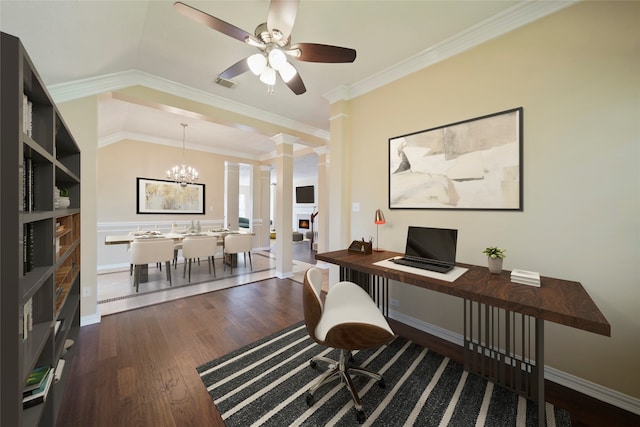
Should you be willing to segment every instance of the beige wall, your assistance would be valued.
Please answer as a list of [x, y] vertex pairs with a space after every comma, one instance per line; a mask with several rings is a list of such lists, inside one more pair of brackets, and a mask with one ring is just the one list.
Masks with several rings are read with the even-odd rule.
[[[205, 215], [140, 215], [136, 214], [136, 177], [165, 179], [166, 170], [181, 161], [182, 148], [154, 144], [131, 140], [124, 140], [98, 149], [97, 169], [98, 177], [97, 183], [100, 196], [97, 200], [98, 222], [172, 221], [177, 219], [182, 222], [194, 220], [224, 220], [224, 185], [225, 161], [239, 161], [239, 159], [206, 152], [198, 152], [187, 149], [185, 153], [186, 162], [195, 167], [199, 173], [199, 183], [205, 184]], [[243, 163], [254, 163], [242, 159]]]
[[81, 315], [84, 323], [93, 323], [98, 321], [96, 296], [97, 268], [96, 263], [97, 233], [96, 229], [97, 217], [95, 198], [97, 185], [96, 180], [97, 122], [97, 97], [88, 97], [65, 103], [59, 106], [60, 112], [81, 150], [81, 168], [80, 172], [81, 186], [81, 291]]
[[[508, 249], [505, 269], [520, 268], [538, 271], [547, 276], [580, 281], [611, 324], [613, 337], [605, 337], [546, 322], [546, 365], [636, 398], [640, 398], [638, 366], [640, 359], [640, 284], [637, 264], [640, 259], [640, 100], [639, 2], [583, 2], [351, 101], [348, 106], [350, 127], [350, 202], [360, 202], [360, 212], [350, 214], [351, 234], [346, 240], [375, 234], [374, 209], [387, 206], [388, 138], [521, 106], [524, 110], [524, 212], [409, 210], [385, 210], [387, 224], [380, 227], [380, 246], [402, 252], [408, 225], [458, 228], [460, 233], [457, 261], [485, 265], [481, 250], [495, 244]], [[400, 300], [399, 312], [461, 334], [461, 301], [407, 286], [395, 286], [392, 297]]]

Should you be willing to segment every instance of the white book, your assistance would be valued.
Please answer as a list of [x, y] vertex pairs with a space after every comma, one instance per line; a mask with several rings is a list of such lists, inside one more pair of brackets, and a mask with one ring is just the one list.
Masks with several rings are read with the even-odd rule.
[[540, 281], [531, 280], [519, 278], [516, 278], [512, 277], [511, 280], [512, 283], [522, 284], [531, 286], [540, 287]]
[[539, 281], [540, 279], [540, 274], [537, 272], [530, 271], [519, 269], [515, 269], [511, 271], [511, 278], [515, 277], [527, 279], [531, 279]]
[[55, 382], [57, 382], [61, 379], [65, 364], [65, 359], [60, 359], [56, 367], [54, 376]]

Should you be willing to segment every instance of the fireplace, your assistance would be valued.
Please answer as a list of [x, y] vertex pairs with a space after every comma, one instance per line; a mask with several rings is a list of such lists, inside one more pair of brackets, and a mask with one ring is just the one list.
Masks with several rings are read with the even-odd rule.
[[308, 219], [299, 219], [298, 222], [299, 223], [298, 226], [299, 229], [309, 229], [310, 227], [310, 223]]

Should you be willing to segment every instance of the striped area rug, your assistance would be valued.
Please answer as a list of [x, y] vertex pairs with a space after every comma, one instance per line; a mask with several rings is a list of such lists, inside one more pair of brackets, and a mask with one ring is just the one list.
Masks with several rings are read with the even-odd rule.
[[[359, 426], [348, 390], [338, 382], [325, 385], [316, 392], [314, 405], [309, 407], [306, 402], [306, 392], [325, 368], [321, 362], [315, 370], [309, 366], [309, 359], [317, 354], [337, 359], [337, 351], [318, 346], [308, 337], [304, 324], [298, 324], [197, 368], [203, 382], [228, 427], [267, 426]], [[399, 336], [388, 345], [377, 349], [354, 352], [355, 364], [366, 366], [383, 374], [387, 386], [382, 389], [372, 380], [356, 376], [355, 381], [368, 417], [363, 425], [394, 426], [537, 426], [536, 404], [478, 377], [466, 373], [461, 365]], [[571, 426], [568, 412], [546, 403], [547, 426]]]

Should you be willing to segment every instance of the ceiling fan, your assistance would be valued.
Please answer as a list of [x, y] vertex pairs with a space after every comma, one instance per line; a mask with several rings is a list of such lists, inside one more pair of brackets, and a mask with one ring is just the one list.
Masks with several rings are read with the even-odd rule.
[[260, 52], [239, 61], [220, 73], [218, 77], [227, 80], [249, 71], [258, 76], [263, 83], [267, 84], [271, 94], [276, 81], [276, 73], [296, 95], [305, 94], [306, 88], [296, 68], [286, 59], [288, 57], [307, 62], [334, 63], [344, 63], [353, 62], [356, 57], [356, 50], [348, 48], [314, 43], [301, 43], [291, 44], [290, 37], [298, 9], [299, 0], [271, 0], [268, 13], [267, 22], [261, 24], [256, 27], [253, 35], [235, 26], [181, 2], [174, 3], [175, 9], [185, 16], [240, 41], [257, 48]]

